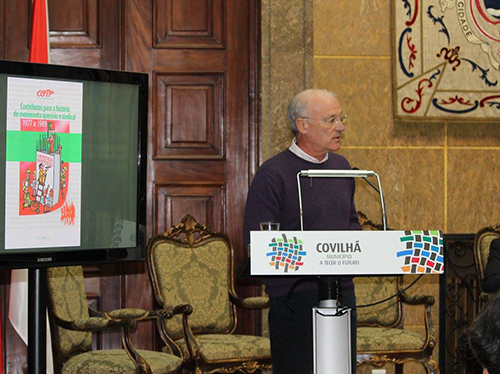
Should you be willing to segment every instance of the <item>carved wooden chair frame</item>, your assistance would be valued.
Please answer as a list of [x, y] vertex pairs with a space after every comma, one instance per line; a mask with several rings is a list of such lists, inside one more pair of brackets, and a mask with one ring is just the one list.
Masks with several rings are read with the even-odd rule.
[[488, 259], [484, 256], [481, 250], [481, 243], [487, 235], [488, 236], [500, 237], [500, 223], [495, 225], [486, 227], [478, 231], [475, 236], [473, 250], [475, 259], [476, 269], [478, 280], [479, 288], [481, 291], [480, 296], [480, 300], [481, 308], [489, 299], [490, 295], [482, 291], [483, 289], [483, 281], [485, 269], [486, 264]]
[[[205, 226], [200, 224], [189, 214], [182, 219], [181, 223], [172, 227], [166, 232], [151, 239], [147, 247], [147, 253], [148, 267], [156, 300], [161, 304], [163, 303], [157, 272], [153, 264], [154, 248], [160, 243], [170, 243], [180, 247], [193, 248], [200, 246], [212, 241], [224, 241], [230, 250], [229, 262], [230, 278], [228, 286], [230, 300], [232, 304], [231, 311], [232, 327], [224, 333], [230, 334], [235, 331], [237, 324], [236, 306], [253, 309], [261, 309], [268, 306], [268, 299], [263, 297], [252, 297], [243, 299], [238, 296], [234, 288], [234, 251], [229, 239], [225, 234], [212, 231]], [[168, 333], [165, 327], [160, 332], [163, 341], [172, 352], [182, 357], [186, 368], [197, 373], [209, 373], [213, 372], [230, 373], [242, 371], [248, 373], [253, 373], [259, 370], [269, 370], [272, 366], [270, 357], [254, 359], [236, 359], [216, 361], [209, 361], [204, 358], [201, 351], [196, 342], [196, 331], [192, 331], [187, 313], [183, 319], [183, 334], [190, 357], [186, 357], [174, 340]], [[250, 305], [248, 301], [254, 301]]]
[[[149, 320], [154, 320], [160, 326], [175, 314], [189, 312], [189, 306], [184, 306], [178, 307], [175, 311], [163, 310], [152, 311], [140, 309], [121, 309], [108, 312], [103, 312], [97, 311], [88, 306], [89, 318], [85, 319], [71, 320], [66, 320], [55, 313], [51, 306], [49, 290], [49, 308], [50, 322], [53, 332], [55, 327], [73, 331], [86, 332], [90, 333], [114, 329], [121, 329], [121, 339], [123, 348], [135, 367], [135, 373], [140, 374], [153, 374], [150, 365], [141, 355], [131, 342], [129, 333], [135, 330], [139, 322]], [[63, 358], [60, 353], [58, 348], [60, 344], [58, 334], [52, 334], [53, 345], [55, 356], [55, 362], [56, 372], [60, 372], [64, 363], [73, 357], [88, 351], [82, 347], [75, 347], [68, 358]], [[179, 366], [176, 370], [168, 372], [171, 374], [178, 374], [182, 373], [182, 366]]]
[[[397, 297], [399, 312], [399, 319], [389, 328], [403, 328], [405, 317], [405, 305], [423, 305], [424, 309], [425, 339], [424, 345], [419, 350], [400, 350], [377, 352], [357, 352], [357, 365], [371, 364], [376, 367], [381, 367], [388, 363], [395, 364], [395, 374], [403, 374], [403, 364], [412, 361], [420, 362], [425, 368], [428, 374], [432, 374], [439, 373], [439, 368], [437, 362], [433, 359], [432, 354], [437, 341], [431, 317], [431, 307], [435, 302], [434, 297], [426, 295], [409, 295], [403, 292]], [[383, 230], [383, 226], [368, 219], [364, 213], [358, 211], [358, 218], [363, 229], [379, 230]], [[403, 279], [400, 275], [397, 280], [397, 287], [398, 291], [402, 291], [403, 287]], [[358, 324], [358, 327], [380, 327], [375, 324]]]

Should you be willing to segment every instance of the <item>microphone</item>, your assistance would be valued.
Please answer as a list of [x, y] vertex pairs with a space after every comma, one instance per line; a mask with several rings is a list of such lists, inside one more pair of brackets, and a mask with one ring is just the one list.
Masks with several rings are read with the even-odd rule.
[[[311, 178], [316, 177], [323, 177], [330, 178], [341, 177], [346, 178], [359, 177], [364, 179], [370, 186], [376, 190], [380, 197], [382, 212], [382, 223], [385, 231], [387, 228], [387, 222], [384, 196], [383, 194], [379, 175], [373, 171], [367, 170], [361, 170], [357, 168], [351, 168], [353, 169], [334, 170], [316, 169], [302, 170], [297, 173], [297, 181], [299, 204], [300, 226], [302, 231], [304, 230], [303, 219], [303, 213], [300, 180], [301, 177], [307, 177]], [[377, 178], [378, 188], [365, 178], [373, 176]]]
[[[378, 188], [371, 182], [365, 177], [361, 177], [381, 196], [382, 217], [384, 228], [385, 231], [387, 227], [387, 216], [385, 204], [385, 200], [381, 191], [381, 186], [379, 180], [379, 185], [380, 189]], [[356, 166], [351, 169], [355, 170], [359, 170]], [[377, 176], [376, 174], [377, 178], [378, 180], [378, 174]]]
[[[378, 188], [371, 182], [365, 177], [362, 177], [376, 192], [380, 194], [380, 192]], [[353, 167], [352, 170], [360, 170], [359, 168], [355, 167]]]
[[363, 178], [371, 176], [375, 176], [374, 171], [365, 170], [361, 170], [357, 168], [353, 168], [352, 170], [346, 169], [348, 170], [314, 170], [316, 169], [303, 170], [299, 173], [301, 177], [363, 177]]

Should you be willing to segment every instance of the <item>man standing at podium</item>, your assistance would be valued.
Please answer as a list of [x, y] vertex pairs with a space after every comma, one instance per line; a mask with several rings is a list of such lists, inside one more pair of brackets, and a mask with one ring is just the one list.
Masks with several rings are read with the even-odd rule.
[[[280, 230], [300, 230], [300, 223], [297, 181], [297, 175], [301, 170], [316, 169], [351, 169], [349, 162], [342, 156], [332, 152], [338, 152], [347, 117], [342, 111], [341, 103], [331, 91], [317, 89], [310, 89], [299, 93], [290, 102], [287, 115], [290, 123], [291, 130], [295, 136], [290, 147], [263, 163], [256, 173], [247, 197], [244, 228], [244, 242], [246, 247], [250, 241], [250, 231], [258, 231], [260, 222], [280, 222]], [[318, 305], [318, 287], [316, 282], [307, 282], [299, 284], [289, 302], [294, 310], [293, 318], [288, 319], [290, 311], [284, 302], [286, 295], [295, 281], [300, 278], [285, 275], [274, 277], [266, 277], [262, 279], [270, 299], [269, 325], [273, 366], [273, 374], [307, 374], [312, 372], [313, 351], [312, 308]], [[354, 203], [355, 181], [351, 178], [301, 178], [304, 230], [361, 230]], [[355, 306], [354, 285], [351, 278], [343, 278], [341, 282], [342, 290], [342, 305], [347, 306]], [[356, 313], [353, 309], [352, 318], [352, 369], [356, 373]]]

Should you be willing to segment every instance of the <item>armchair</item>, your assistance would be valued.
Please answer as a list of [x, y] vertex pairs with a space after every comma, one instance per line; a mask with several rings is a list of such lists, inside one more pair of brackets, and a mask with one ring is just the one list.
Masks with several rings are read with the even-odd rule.
[[190, 304], [194, 312], [188, 317], [175, 316], [164, 325], [161, 334], [168, 348], [181, 355], [187, 367], [198, 373], [208, 373], [219, 372], [230, 373], [240, 371], [250, 373], [271, 367], [270, 342], [266, 337], [233, 334], [236, 327], [236, 306], [251, 309], [260, 309], [268, 305], [268, 297], [254, 297], [242, 299], [237, 296], [234, 289], [233, 260], [233, 249], [227, 236], [210, 231], [206, 226], [198, 224], [192, 216], [186, 215], [180, 224], [173, 227], [167, 232], [151, 239], [147, 248], [148, 267], [156, 299], [164, 309], [179, 304]]
[[485, 272], [490, 254], [490, 246], [492, 241], [500, 237], [500, 224], [494, 226], [486, 227], [477, 232], [474, 241], [474, 254], [477, 274], [478, 276], [479, 288], [481, 292], [480, 297], [480, 301], [483, 305], [489, 298], [489, 293], [484, 291], [484, 280]]
[[[430, 296], [410, 296], [403, 292], [399, 296], [381, 304], [364, 308], [357, 309], [358, 320], [357, 339], [357, 366], [368, 364], [379, 367], [387, 363], [395, 364], [395, 374], [403, 374], [403, 364], [410, 361], [418, 361], [423, 365], [428, 374], [440, 373], [437, 364], [431, 356], [436, 343], [431, 317], [431, 307], [434, 303], [434, 298]], [[357, 305], [367, 305], [383, 299], [402, 291], [402, 276], [385, 276], [383, 277], [359, 277], [354, 279]], [[405, 305], [422, 305], [424, 314], [425, 336], [404, 329], [405, 311]], [[358, 216], [363, 230], [382, 230], [381, 226], [370, 221], [363, 213], [359, 212]]]
[[[53, 335], [56, 371], [63, 374], [107, 374], [112, 373], [129, 374], [169, 374], [180, 373], [182, 362], [180, 358], [170, 354], [135, 349], [129, 339], [129, 331], [133, 329], [140, 320], [156, 319], [158, 324], [162, 325], [166, 319], [172, 317], [173, 312], [165, 310], [151, 312], [140, 309], [126, 309], [118, 310], [107, 313], [100, 313], [92, 310], [88, 307], [83, 280], [83, 272], [81, 266], [51, 268], [47, 269], [47, 281], [51, 321]], [[91, 332], [105, 330], [112, 328], [122, 328], [122, 341], [124, 349], [119, 349], [92, 351], [91, 342]], [[189, 307], [177, 308], [178, 313], [189, 312]]]

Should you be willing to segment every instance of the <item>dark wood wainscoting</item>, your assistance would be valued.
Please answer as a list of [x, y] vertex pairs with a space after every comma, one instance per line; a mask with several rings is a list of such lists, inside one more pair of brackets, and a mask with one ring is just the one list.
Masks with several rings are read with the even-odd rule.
[[[49, 0], [51, 63], [58, 64], [135, 71], [149, 73], [148, 182], [147, 234], [148, 238], [167, 229], [189, 213], [199, 222], [229, 235], [235, 248], [237, 270], [243, 262], [242, 233], [244, 205], [249, 184], [257, 166], [258, 148], [258, 78], [260, 2], [256, 0]], [[122, 307], [155, 307], [147, 271], [143, 262], [86, 268], [85, 272], [89, 302], [107, 310]], [[0, 0], [0, 59], [28, 61], [28, 53], [31, 0]], [[1, 295], [5, 343], [4, 348], [6, 366], [10, 374], [26, 372], [26, 349], [7, 320], [10, 272], [2, 271]], [[140, 326], [133, 338], [136, 345], [145, 349], [159, 349], [159, 344], [153, 323]], [[251, 333], [260, 331], [260, 315], [255, 312], [239, 312], [239, 332]], [[94, 345], [105, 348], [120, 347], [118, 334], [97, 336]], [[241, 284], [237, 290], [243, 297], [260, 294], [260, 287]]]

